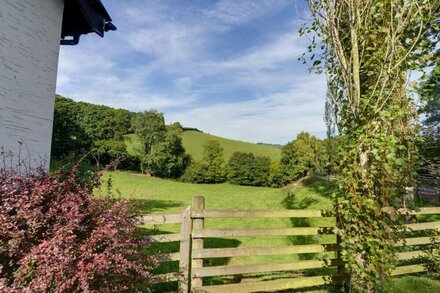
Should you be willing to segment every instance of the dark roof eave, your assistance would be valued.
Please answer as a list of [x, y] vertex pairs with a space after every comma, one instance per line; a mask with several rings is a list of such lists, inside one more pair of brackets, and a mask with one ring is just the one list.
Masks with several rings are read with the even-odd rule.
[[[111, 30], [116, 30], [116, 26], [113, 25], [111, 17], [100, 0], [65, 0], [65, 7], [63, 15], [63, 21], [61, 37], [61, 45], [74, 45], [78, 44], [81, 35], [93, 32], [104, 38], [104, 32]], [[72, 39], [66, 38], [67, 37], [71, 37]]]

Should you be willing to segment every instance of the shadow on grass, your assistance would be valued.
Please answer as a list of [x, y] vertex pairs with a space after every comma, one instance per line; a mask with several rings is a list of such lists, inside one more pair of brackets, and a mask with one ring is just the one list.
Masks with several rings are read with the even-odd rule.
[[[335, 189], [335, 183], [312, 177], [303, 179], [302, 185], [311, 190], [320, 196], [330, 198]], [[319, 201], [317, 198], [307, 197], [300, 199], [298, 197], [293, 191], [285, 197], [282, 203], [286, 209], [308, 209], [313, 204]], [[322, 243], [329, 241], [328, 236], [325, 229], [323, 229], [322, 235], [309, 235], [289, 236], [289, 242], [293, 245], [302, 245]], [[294, 227], [316, 227], [316, 222], [313, 226], [315, 220], [311, 218], [289, 218], [293, 228]], [[305, 260], [316, 259], [323, 253], [310, 253], [306, 254], [298, 254], [298, 259]]]
[[[180, 243], [178, 241], [162, 243], [156, 242], [151, 243], [149, 247], [145, 248], [146, 252], [154, 255], [179, 252], [180, 248]], [[206, 238], [204, 242], [204, 248], [233, 248], [238, 247], [242, 242], [236, 239], [218, 238]], [[162, 258], [158, 267], [157, 267], [152, 270], [153, 275], [165, 274], [179, 271], [179, 261], [173, 261], [166, 258]], [[139, 237], [144, 237], [163, 234], [172, 234], [172, 232], [162, 230], [155, 227], [151, 228], [147, 228], [139, 227], [137, 235]], [[177, 291], [177, 282], [168, 282], [166, 283], [161, 283], [153, 285], [151, 289], [155, 292], [160, 292]], [[224, 257], [220, 258], [216, 258], [204, 259], [203, 264], [204, 267], [213, 266], [223, 266], [228, 264], [230, 260], [230, 257]], [[219, 284], [223, 281], [217, 280], [211, 280], [210, 284]]]
[[[204, 241], [204, 248], [233, 248], [238, 247], [241, 243], [242, 242], [236, 239], [218, 238], [206, 238]], [[204, 262], [204, 266], [223, 266], [228, 264], [230, 260], [230, 257], [224, 257], [222, 258], [215, 258], [205, 259]]]
[[309, 188], [317, 194], [323, 197], [330, 198], [335, 190], [336, 190], [336, 183], [331, 181], [324, 180], [316, 177], [310, 177], [303, 180], [302, 183], [305, 187]]
[[137, 214], [146, 214], [154, 212], [166, 210], [166, 209], [176, 207], [180, 207], [184, 205], [184, 203], [180, 201], [164, 200], [156, 200], [134, 199], [130, 199], [130, 203], [132, 207]]

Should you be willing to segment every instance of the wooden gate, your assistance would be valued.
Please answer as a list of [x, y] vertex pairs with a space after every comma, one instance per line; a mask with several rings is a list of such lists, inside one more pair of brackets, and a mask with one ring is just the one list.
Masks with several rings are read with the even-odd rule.
[[[178, 282], [178, 292], [263, 292], [337, 284], [347, 278], [339, 253], [339, 239], [334, 232], [334, 225], [335, 219], [331, 212], [320, 210], [221, 210], [205, 209], [205, 200], [203, 196], [194, 197], [192, 208], [191, 205], [181, 213], [171, 214], [154, 214], [141, 217], [140, 223], [151, 225], [180, 225], [178, 233], [153, 235], [149, 237], [152, 242], [180, 242], [178, 251], [157, 254], [158, 259], [164, 262], [179, 262], [178, 272], [155, 275], [156, 283]], [[423, 208], [418, 211], [409, 211], [405, 213], [418, 222], [405, 225], [410, 232], [400, 244], [400, 251], [397, 255], [400, 265], [393, 271], [393, 275], [398, 275], [423, 272], [427, 268], [422, 258], [427, 247], [432, 241], [432, 230], [440, 231], [440, 208]], [[297, 236], [326, 235], [326, 240], [318, 244], [313, 244], [266, 247], [205, 248], [204, 241], [208, 238], [228, 238], [281, 236]], [[213, 218], [287, 218], [291, 219], [318, 218], [322, 219], [322, 225], [315, 227], [267, 228], [249, 228], [227, 229], [205, 228], [205, 220]], [[207, 259], [228, 258], [254, 256], [293, 255], [308, 255], [307, 259], [284, 262], [235, 265], [226, 264], [213, 266], [204, 265]], [[272, 274], [278, 272], [287, 272], [291, 274], [286, 278], [263, 280], [252, 280], [247, 282], [215, 284], [217, 282], [206, 283], [205, 279], [229, 276], [243, 276], [259, 274]]]

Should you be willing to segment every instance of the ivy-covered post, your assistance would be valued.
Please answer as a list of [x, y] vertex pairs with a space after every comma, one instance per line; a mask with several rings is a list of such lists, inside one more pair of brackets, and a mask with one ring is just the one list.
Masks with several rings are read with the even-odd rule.
[[414, 185], [413, 174], [416, 157], [415, 145], [418, 126], [418, 119], [415, 105], [406, 90], [409, 71], [429, 66], [435, 58], [434, 52], [439, 38], [439, 18], [440, 2], [436, 0], [394, 0], [388, 1], [366, 0], [309, 0], [313, 22], [299, 32], [311, 34], [312, 42], [308, 50], [313, 52], [311, 70], [325, 71], [328, 83], [328, 92], [326, 112], [328, 120], [336, 124], [341, 143], [341, 157], [338, 189], [334, 197], [334, 205], [340, 219], [338, 232], [342, 241], [341, 256], [350, 275], [350, 289], [359, 292], [373, 292], [379, 290], [393, 268], [396, 259], [394, 253], [395, 245], [399, 237], [399, 228], [396, 222], [406, 188]]

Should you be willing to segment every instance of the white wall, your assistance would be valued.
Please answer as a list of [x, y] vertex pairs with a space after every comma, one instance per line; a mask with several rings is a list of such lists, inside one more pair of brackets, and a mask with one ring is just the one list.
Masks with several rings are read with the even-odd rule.
[[46, 168], [50, 157], [55, 92], [60, 38], [64, 0], [0, 0], [0, 147], [3, 146], [5, 150], [14, 152], [14, 157], [18, 158], [19, 141], [23, 143], [21, 158], [31, 163], [34, 167], [46, 159]]

